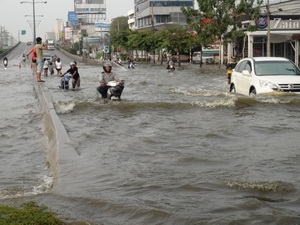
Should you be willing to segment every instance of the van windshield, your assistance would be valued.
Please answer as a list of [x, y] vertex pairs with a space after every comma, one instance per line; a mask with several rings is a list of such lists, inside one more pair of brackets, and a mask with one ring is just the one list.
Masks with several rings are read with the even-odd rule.
[[212, 56], [216, 55], [214, 54], [219, 54], [219, 50], [215, 50], [205, 51], [205, 49], [202, 53], [203, 57]]

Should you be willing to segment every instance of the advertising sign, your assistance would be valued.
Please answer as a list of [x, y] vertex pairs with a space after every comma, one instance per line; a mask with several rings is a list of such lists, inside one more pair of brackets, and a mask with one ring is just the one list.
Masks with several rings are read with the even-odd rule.
[[104, 21], [99, 21], [95, 22], [95, 31], [102, 32], [109, 32], [110, 30], [110, 22]]

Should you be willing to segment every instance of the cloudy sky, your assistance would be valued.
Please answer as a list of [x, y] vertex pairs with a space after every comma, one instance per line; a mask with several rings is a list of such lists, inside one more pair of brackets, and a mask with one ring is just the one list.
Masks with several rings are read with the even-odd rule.
[[[32, 41], [33, 37], [32, 20], [33, 22], [33, 7], [32, 0], [27, 0], [28, 3], [20, 4], [20, 2], [26, 0], [0, 0], [0, 27], [5, 27], [6, 30], [17, 39], [19, 31], [26, 30], [26, 35], [20, 35], [20, 40], [23, 42]], [[54, 23], [55, 19], [63, 19], [66, 23], [67, 19], [68, 11], [74, 11], [74, 0], [47, 0], [47, 4], [39, 3], [42, 0], [35, 0], [36, 28], [36, 34], [44, 39], [46, 32], [54, 31]], [[107, 19], [110, 20], [113, 18], [120, 16], [127, 16], [127, 12], [133, 8], [134, 4], [134, 0], [106, 0], [107, 14]]]

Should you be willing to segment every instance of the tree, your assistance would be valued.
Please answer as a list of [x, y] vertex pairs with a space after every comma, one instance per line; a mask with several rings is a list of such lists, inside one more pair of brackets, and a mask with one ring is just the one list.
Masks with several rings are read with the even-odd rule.
[[[216, 40], [220, 41], [220, 44], [224, 44], [229, 42], [233, 42], [236, 38], [241, 36], [245, 36], [243, 32], [239, 28], [239, 24], [237, 20], [245, 16], [249, 18], [254, 19], [258, 16], [260, 9], [260, 5], [262, 4], [262, 0], [240, 0], [237, 5], [235, 0], [197, 0], [199, 8], [198, 10], [187, 8], [182, 8], [183, 13], [185, 14], [187, 23], [197, 32], [200, 41], [202, 46], [209, 44], [213, 44]], [[256, 28], [252, 26], [249, 26], [250, 31]], [[256, 3], [254, 6], [254, 1]]]
[[180, 26], [176, 26], [160, 31], [159, 35], [163, 41], [164, 42], [160, 45], [172, 53], [176, 53], [178, 61], [178, 65], [180, 66], [180, 53], [189, 51], [191, 46], [191, 43], [193, 43], [193, 36], [186, 27]]
[[118, 17], [114, 19], [113, 20], [110, 27], [110, 40], [112, 47], [113, 50], [115, 46], [117, 48], [122, 47], [126, 47], [126, 44], [128, 40], [128, 36], [131, 32], [129, 28], [128, 27], [128, 18], [124, 16], [122, 17]]

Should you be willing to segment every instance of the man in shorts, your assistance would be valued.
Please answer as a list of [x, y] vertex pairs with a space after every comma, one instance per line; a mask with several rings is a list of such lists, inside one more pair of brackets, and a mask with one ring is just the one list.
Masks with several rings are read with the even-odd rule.
[[43, 63], [44, 65], [43, 56], [43, 50], [47, 49], [45, 48], [47, 47], [43, 44], [42, 43], [42, 39], [41, 37], [37, 37], [36, 40], [37, 44], [34, 46], [36, 54], [36, 61], [37, 67], [36, 78], [38, 82], [43, 82], [45, 81], [41, 79], [41, 75], [43, 71]]

